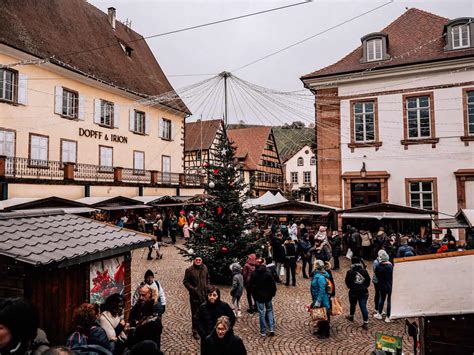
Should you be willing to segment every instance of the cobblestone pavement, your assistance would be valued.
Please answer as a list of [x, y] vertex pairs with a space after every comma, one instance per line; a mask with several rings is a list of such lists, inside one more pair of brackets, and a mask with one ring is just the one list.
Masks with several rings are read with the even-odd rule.
[[[242, 317], [236, 322], [235, 333], [243, 339], [249, 354], [369, 354], [374, 348], [375, 332], [380, 331], [393, 335], [404, 337], [404, 354], [411, 354], [412, 340], [404, 333], [404, 324], [401, 319], [388, 324], [373, 318], [373, 287], [370, 291], [369, 304], [370, 323], [368, 332], [361, 328], [362, 321], [359, 308], [356, 312], [355, 321], [352, 323], [346, 320], [343, 315], [331, 318], [331, 338], [322, 340], [313, 335], [309, 323], [309, 316], [305, 308], [311, 301], [309, 288], [311, 283], [300, 274], [297, 278], [297, 287], [287, 287], [279, 285], [273, 304], [276, 320], [276, 336], [263, 338], [259, 334], [258, 315], [245, 313], [247, 307], [245, 293], [242, 299]], [[187, 292], [182, 283], [185, 268], [190, 266], [172, 245], [161, 249], [164, 255], [163, 259], [150, 261], [146, 259], [147, 249], [136, 249], [132, 255], [132, 290], [143, 278], [144, 272], [149, 268], [154, 271], [165, 290], [167, 299], [166, 312], [163, 317], [164, 331], [162, 337], [162, 349], [165, 354], [199, 354], [199, 342], [193, 339], [191, 333], [191, 316]], [[341, 256], [341, 270], [334, 272], [336, 294], [343, 303], [345, 315], [349, 311], [347, 289], [344, 283], [344, 277], [350, 262]], [[230, 303], [229, 287], [220, 287], [223, 300]]]

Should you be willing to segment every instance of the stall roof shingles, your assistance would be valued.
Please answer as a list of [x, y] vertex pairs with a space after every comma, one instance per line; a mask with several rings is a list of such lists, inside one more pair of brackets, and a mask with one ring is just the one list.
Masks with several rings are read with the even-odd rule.
[[230, 141], [233, 142], [236, 149], [236, 158], [244, 160], [244, 168], [251, 170], [257, 170], [266, 142], [271, 132], [272, 127], [264, 126], [259, 127], [243, 128], [228, 130], [227, 133]]
[[360, 46], [337, 62], [319, 70], [303, 76], [301, 79], [306, 79], [322, 77], [339, 74], [362, 71], [372, 68], [376, 69], [408, 64], [412, 64], [468, 56], [474, 55], [474, 48], [468, 48], [463, 50], [449, 51], [444, 51], [445, 39], [443, 35], [444, 27], [450, 20], [422, 10], [411, 8], [404, 13], [380, 32], [382, 32], [388, 35], [388, 54], [394, 59], [383, 62], [375, 62], [361, 63], [362, 53], [362, 46]]
[[[117, 20], [115, 31], [108, 22], [108, 15], [86, 1], [82, 0], [2, 0], [0, 4], [0, 42], [40, 58], [49, 58], [54, 56], [52, 63], [56, 59], [107, 82], [133, 92], [151, 96], [173, 91], [172, 87], [143, 37]], [[180, 98], [164, 104], [186, 113], [190, 112]], [[127, 56], [120, 43], [133, 48], [131, 56]], [[88, 49], [103, 47], [95, 50]]]
[[[0, 254], [28, 264], [38, 266], [54, 264], [60, 264], [66, 261], [70, 261], [88, 256], [94, 259], [94, 254], [108, 252], [108, 255], [114, 255], [113, 250], [121, 248], [135, 249], [151, 243], [152, 241], [137, 233], [102, 223], [89, 219], [68, 214], [42, 215], [38, 213], [29, 215], [22, 213], [0, 214]], [[13, 217], [8, 218], [9, 214]]]
[[187, 152], [199, 150], [203, 149], [204, 150], [210, 149], [214, 140], [219, 129], [222, 125], [222, 121], [219, 119], [217, 120], [211, 120], [201, 121], [186, 123], [185, 128], [185, 151]]

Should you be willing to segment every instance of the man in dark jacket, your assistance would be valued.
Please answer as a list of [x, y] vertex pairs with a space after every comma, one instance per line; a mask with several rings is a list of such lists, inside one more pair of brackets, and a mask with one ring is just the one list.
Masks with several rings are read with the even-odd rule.
[[207, 287], [209, 284], [209, 274], [206, 265], [204, 265], [201, 257], [196, 256], [194, 260], [193, 265], [186, 269], [183, 281], [183, 283], [189, 293], [190, 299], [190, 304], [192, 316], [192, 330], [194, 339], [199, 339], [199, 334], [197, 330], [196, 319], [196, 314], [199, 307], [207, 298]]
[[339, 265], [339, 258], [341, 254], [342, 251], [341, 246], [341, 239], [342, 231], [338, 229], [337, 233], [336, 230], [329, 238], [329, 242], [331, 246], [332, 254], [332, 255], [334, 262], [333, 270], [338, 270], [340, 266]]
[[356, 228], [352, 227], [351, 229], [351, 233], [349, 239], [349, 247], [352, 251], [353, 252], [353, 256], [359, 257], [361, 248], [362, 240], [361, 236], [359, 232]]
[[367, 289], [370, 285], [370, 276], [363, 266], [363, 265], [358, 257], [353, 257], [351, 261], [352, 263], [351, 268], [347, 272], [345, 282], [349, 290], [350, 314], [346, 317], [349, 321], [353, 321], [356, 305], [358, 303], [362, 313], [364, 323], [363, 324], [363, 328], [367, 330], [368, 328], [368, 317], [367, 302], [369, 294]]
[[272, 299], [276, 293], [276, 284], [272, 276], [264, 264], [263, 260], [259, 259], [259, 262], [251, 276], [250, 285], [251, 290], [257, 304], [259, 315], [260, 333], [262, 336], [266, 336], [266, 328], [265, 313], [267, 313], [268, 321], [269, 335], [274, 336], [274, 319], [272, 303]]
[[211, 334], [216, 324], [218, 318], [222, 316], [227, 316], [229, 319], [231, 328], [234, 326], [236, 318], [232, 308], [225, 302], [221, 301], [220, 296], [220, 290], [213, 285], [209, 285], [207, 289], [207, 300], [199, 308], [196, 315], [198, 332], [201, 338], [201, 349], [203, 345], [205, 338]]

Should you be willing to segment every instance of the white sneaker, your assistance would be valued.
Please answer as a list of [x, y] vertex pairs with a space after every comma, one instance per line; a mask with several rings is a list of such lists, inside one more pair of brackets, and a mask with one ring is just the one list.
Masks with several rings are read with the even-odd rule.
[[241, 311], [239, 310], [238, 309], [236, 316], [237, 317], [241, 317], [242, 315]]
[[377, 312], [374, 316], [374, 318], [381, 320], [383, 319], [382, 315], [378, 313]]
[[386, 323], [391, 323], [391, 321], [390, 317], [386, 317], [385, 320]]

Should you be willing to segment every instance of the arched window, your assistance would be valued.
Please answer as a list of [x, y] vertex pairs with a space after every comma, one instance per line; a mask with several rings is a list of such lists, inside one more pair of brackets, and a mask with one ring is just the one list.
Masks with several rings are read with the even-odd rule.
[[310, 165], [316, 165], [316, 159], [314, 156], [312, 158], [311, 156]]
[[297, 160], [297, 164], [298, 166], [302, 166], [304, 165], [304, 161], [302, 157], [299, 157]]

